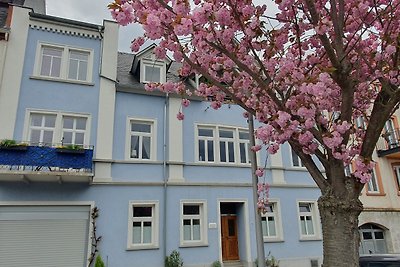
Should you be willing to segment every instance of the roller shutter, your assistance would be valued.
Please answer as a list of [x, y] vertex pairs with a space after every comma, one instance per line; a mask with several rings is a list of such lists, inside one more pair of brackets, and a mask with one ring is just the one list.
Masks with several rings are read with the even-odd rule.
[[0, 206], [0, 265], [10, 267], [30, 267], [34, 266], [47, 267], [69, 267], [73, 266], [80, 267], [85, 267], [87, 264], [87, 252], [88, 246], [90, 206]]

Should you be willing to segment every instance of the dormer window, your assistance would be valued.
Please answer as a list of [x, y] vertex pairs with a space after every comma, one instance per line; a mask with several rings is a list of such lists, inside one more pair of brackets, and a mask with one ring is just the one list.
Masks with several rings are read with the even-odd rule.
[[166, 81], [166, 62], [162, 60], [157, 59], [153, 53], [149, 53], [143, 57], [140, 61], [140, 79], [141, 83], [165, 83]]

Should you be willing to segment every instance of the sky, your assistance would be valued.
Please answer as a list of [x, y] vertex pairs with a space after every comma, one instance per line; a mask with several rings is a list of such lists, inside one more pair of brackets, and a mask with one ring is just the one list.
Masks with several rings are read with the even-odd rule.
[[[102, 25], [104, 19], [112, 20], [110, 13], [107, 8], [108, 3], [112, 0], [46, 0], [46, 10], [48, 15], [56, 16], [64, 18], [92, 23]], [[132, 39], [138, 36], [142, 33], [141, 26], [137, 25], [130, 25], [124, 27], [120, 26], [119, 39], [119, 51], [126, 52], [130, 52], [130, 43]]]

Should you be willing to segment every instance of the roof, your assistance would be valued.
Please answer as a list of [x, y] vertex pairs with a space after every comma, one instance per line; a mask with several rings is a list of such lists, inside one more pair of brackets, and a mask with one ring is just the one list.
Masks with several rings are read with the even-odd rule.
[[50, 21], [63, 24], [67, 24], [69, 26], [73, 26], [94, 30], [99, 30], [103, 29], [103, 26], [101, 25], [94, 24], [85, 22], [67, 19], [48, 15], [31, 12], [30, 13], [30, 17], [33, 18]]
[[5, 26], [6, 21], [8, 13], [8, 9], [9, 5], [14, 5], [27, 7], [33, 9], [35, 13], [39, 13], [44, 14], [46, 13], [45, 6], [45, 0], [0, 0], [0, 28], [4, 28]]
[[[152, 92], [149, 92], [145, 90], [144, 84], [140, 83], [138, 73], [132, 73], [131, 71], [134, 60], [136, 55], [130, 53], [118, 52], [117, 77], [117, 84], [116, 86], [118, 91], [146, 94], [161, 95], [165, 95], [164, 93], [156, 91]], [[178, 82], [182, 80], [178, 73], [178, 71], [181, 65], [173, 61], [172, 61], [167, 73], [167, 81]], [[186, 82], [187, 88], [195, 89], [187, 83]]]

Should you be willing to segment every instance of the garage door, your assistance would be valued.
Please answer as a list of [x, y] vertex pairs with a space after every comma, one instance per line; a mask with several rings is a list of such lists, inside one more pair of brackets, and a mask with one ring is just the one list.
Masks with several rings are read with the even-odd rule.
[[30, 267], [34, 266], [47, 267], [83, 267], [87, 265], [88, 234], [90, 206], [0, 206], [0, 265], [10, 267]]

